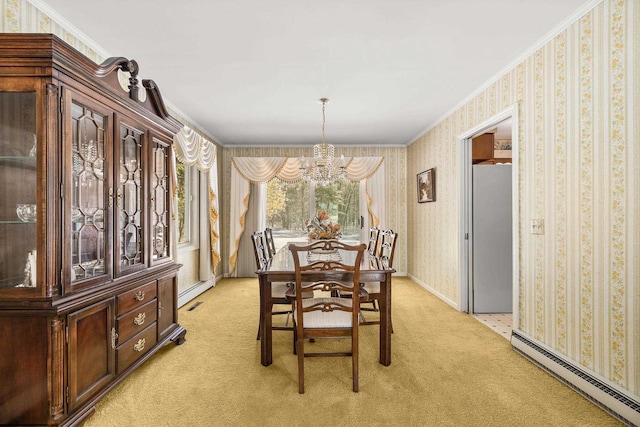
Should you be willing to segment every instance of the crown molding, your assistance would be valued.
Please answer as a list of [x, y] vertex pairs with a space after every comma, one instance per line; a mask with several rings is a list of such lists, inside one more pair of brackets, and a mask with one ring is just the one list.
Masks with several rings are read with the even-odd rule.
[[104, 60], [113, 56], [97, 43], [90, 38], [74, 25], [43, 1], [41, 0], [26, 0], [28, 2], [48, 16], [54, 21], [64, 28], [64, 30], [70, 33], [82, 43], [97, 53]]
[[[280, 149], [287, 148], [313, 148], [313, 146], [318, 144], [292, 145], [276, 145], [272, 144], [258, 145], [254, 144], [250, 145], [236, 144], [231, 144], [229, 145], [223, 145], [223, 148], [235, 149], [256, 148], [276, 148]], [[406, 144], [377, 145], [341, 145], [333, 144], [336, 150], [347, 148], [407, 148]]]
[[549, 42], [559, 34], [568, 28], [605, 0], [592, 0], [579, 8], [540, 39], [495, 74], [469, 95], [444, 114], [437, 119], [425, 129], [409, 140], [405, 145], [408, 146], [434, 128], [470, 101], [497, 81], [504, 75], [513, 69], [538, 50]]
[[208, 140], [213, 143], [221, 147], [225, 147], [225, 145], [218, 139], [209, 134], [209, 132], [205, 131], [203, 127], [189, 116], [169, 101], [165, 99], [165, 104], [170, 111], [173, 112], [189, 123], [183, 123], [183, 125], [186, 125], [199, 133]]

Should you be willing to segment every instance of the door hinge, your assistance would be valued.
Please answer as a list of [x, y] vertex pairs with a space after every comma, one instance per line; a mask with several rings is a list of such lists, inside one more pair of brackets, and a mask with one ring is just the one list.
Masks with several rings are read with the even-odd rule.
[[62, 96], [60, 99], [60, 113], [63, 114], [64, 114], [64, 99]]
[[66, 342], [68, 345], [69, 341], [69, 328], [67, 325], [65, 328], [65, 336]]
[[469, 234], [467, 233], [465, 233], [465, 240], [469, 240]]
[[66, 404], [69, 405], [69, 386], [67, 386], [66, 389]]
[[64, 199], [64, 184], [62, 183], [60, 183], [60, 198], [61, 200]]

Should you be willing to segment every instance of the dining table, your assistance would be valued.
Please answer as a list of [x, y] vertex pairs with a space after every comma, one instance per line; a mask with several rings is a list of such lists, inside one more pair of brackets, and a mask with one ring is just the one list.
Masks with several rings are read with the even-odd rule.
[[[271, 287], [273, 282], [288, 282], [295, 283], [295, 272], [293, 256], [286, 244], [266, 263], [265, 267], [256, 271], [259, 281], [261, 319], [260, 328], [261, 363], [264, 367], [272, 364], [272, 314]], [[360, 269], [360, 282], [380, 282], [380, 298], [378, 302], [380, 320], [379, 329], [379, 363], [385, 366], [391, 365], [391, 284], [392, 274], [395, 270], [389, 267], [385, 259], [378, 258], [365, 251]], [[333, 255], [307, 253], [308, 263], [323, 256], [334, 256], [343, 257], [350, 256], [348, 252], [339, 251]], [[312, 281], [313, 277], [305, 276]]]

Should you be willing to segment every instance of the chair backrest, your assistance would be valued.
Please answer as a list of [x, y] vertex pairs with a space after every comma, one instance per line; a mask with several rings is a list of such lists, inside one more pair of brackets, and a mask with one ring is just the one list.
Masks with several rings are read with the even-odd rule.
[[379, 252], [378, 257], [387, 263], [389, 268], [393, 268], [393, 262], [396, 243], [397, 238], [398, 234], [389, 229], [390, 230], [381, 230], [379, 237]]
[[254, 252], [256, 263], [256, 268], [259, 270], [265, 269], [267, 265], [270, 258], [268, 255], [268, 249], [266, 245], [264, 236], [263, 232], [258, 231], [253, 233], [251, 237], [253, 245]]
[[276, 251], [275, 244], [273, 238], [272, 228], [266, 228], [264, 232], [265, 239], [269, 257], [271, 258], [275, 255]]
[[337, 292], [351, 292], [355, 295], [360, 295], [360, 267], [366, 246], [364, 243], [356, 246], [348, 245], [336, 240], [318, 240], [308, 245], [300, 246], [290, 243], [289, 248], [293, 256], [296, 279], [296, 320], [298, 327], [304, 328], [303, 313], [313, 311], [329, 312], [337, 310], [353, 312], [352, 323], [356, 329], [358, 324], [359, 305], [346, 298], [331, 298], [331, 301], [324, 299], [320, 302], [303, 307], [302, 292], [315, 291], [323, 291], [331, 295]]
[[367, 248], [367, 250], [370, 255], [377, 256], [378, 248], [378, 242], [379, 234], [380, 230], [376, 227], [375, 226], [370, 228], [369, 236], [369, 240]]

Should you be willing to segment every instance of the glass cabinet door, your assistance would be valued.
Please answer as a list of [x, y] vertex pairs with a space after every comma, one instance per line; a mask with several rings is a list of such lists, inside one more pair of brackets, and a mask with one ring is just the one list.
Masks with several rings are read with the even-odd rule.
[[0, 292], [5, 291], [9, 288], [36, 288], [36, 269], [37, 229], [36, 222], [37, 200], [37, 156], [36, 91], [14, 92], [0, 92]]
[[116, 174], [118, 181], [116, 185], [116, 212], [115, 216], [117, 221], [116, 234], [118, 253], [116, 257], [116, 276], [122, 275], [129, 271], [136, 271], [144, 267], [143, 222], [144, 213], [143, 196], [144, 139], [145, 133], [121, 122], [119, 128], [118, 149], [119, 153], [118, 160], [119, 173]]
[[169, 213], [170, 209], [169, 178], [169, 144], [158, 140], [154, 138], [152, 152], [153, 172], [151, 175], [151, 203], [150, 207], [151, 213], [152, 262], [169, 259], [169, 224], [170, 218]]
[[93, 107], [74, 98], [70, 103], [70, 115], [64, 125], [69, 126], [71, 159], [70, 230], [71, 244], [70, 252], [71, 282], [85, 282], [108, 273], [108, 239], [107, 226], [108, 204], [107, 200], [108, 178], [107, 173], [108, 153], [109, 116]]

